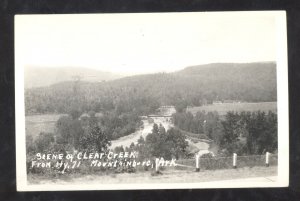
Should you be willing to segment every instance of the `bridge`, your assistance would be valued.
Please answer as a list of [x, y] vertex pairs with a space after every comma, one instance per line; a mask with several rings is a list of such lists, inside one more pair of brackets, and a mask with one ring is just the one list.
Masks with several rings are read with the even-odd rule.
[[170, 117], [171, 119], [172, 115], [168, 115], [156, 114], [150, 114], [152, 115], [147, 115], [147, 117]]

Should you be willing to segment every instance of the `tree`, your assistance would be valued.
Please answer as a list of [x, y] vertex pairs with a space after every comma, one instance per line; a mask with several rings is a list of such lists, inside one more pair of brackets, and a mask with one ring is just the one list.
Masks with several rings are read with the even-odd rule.
[[219, 145], [223, 152], [231, 155], [234, 151], [240, 155], [247, 154], [249, 155], [254, 154], [264, 154], [266, 151], [273, 152], [277, 150], [277, 115], [271, 111], [267, 114], [264, 112], [258, 111], [256, 112], [243, 112], [239, 113], [228, 112], [225, 119], [222, 123], [224, 130], [223, 135], [216, 135], [212, 138], [214, 138], [215, 142], [219, 142]]
[[152, 129], [152, 134], [158, 134], [159, 133], [159, 129], [157, 124], [155, 122]]
[[217, 121], [216, 124], [217, 125], [213, 128], [211, 136], [212, 139], [216, 145], [221, 146], [221, 143], [224, 136], [223, 137], [224, 133], [224, 129], [222, 124], [221, 121]]
[[151, 156], [158, 157], [164, 157], [165, 159], [178, 158], [185, 156], [186, 149], [188, 145], [188, 144], [185, 139], [185, 136], [178, 130], [173, 128], [169, 129], [166, 133], [162, 125], [160, 125], [159, 133], [155, 133], [157, 129], [155, 125], [153, 127], [153, 132], [147, 135], [145, 143], [146, 148]]
[[[157, 124], [154, 124], [152, 133], [148, 134], [146, 137], [145, 143], [149, 152], [151, 156], [159, 157], [161, 153], [160, 146], [161, 148], [162, 140], [164, 140], [160, 138], [160, 135], [158, 135], [158, 129]], [[156, 129], [157, 127], [157, 131], [156, 133]]]
[[58, 137], [58, 143], [65, 144], [69, 143], [71, 138], [72, 138], [71, 128], [72, 124], [72, 118], [69, 116], [62, 116], [57, 120], [56, 125], [56, 126]]
[[134, 142], [132, 142], [129, 147], [130, 149], [134, 149], [135, 145]]
[[80, 148], [90, 151], [105, 152], [111, 144], [111, 142], [107, 137], [106, 135], [101, 129], [98, 125], [95, 125], [91, 127], [90, 126], [88, 134], [80, 137], [80, 144], [79, 142]]
[[161, 135], [165, 135], [166, 133], [166, 131], [162, 124], [160, 124], [158, 129], [158, 133]]
[[81, 121], [77, 119], [74, 119], [69, 116], [63, 116], [59, 118], [59, 119], [56, 123], [58, 138], [57, 142], [61, 144], [69, 144], [75, 148], [78, 148], [79, 144], [79, 139], [84, 133], [84, 131], [81, 124]]
[[252, 113], [251, 118], [247, 127], [249, 132], [247, 139], [247, 148], [249, 153], [254, 154], [261, 154], [267, 151], [273, 151], [277, 150], [277, 116], [273, 112], [269, 112], [267, 116], [265, 112], [257, 111], [259, 112]]
[[149, 158], [150, 156], [150, 152], [148, 148], [147, 146], [146, 148], [146, 142], [142, 136], [141, 136], [138, 141], [137, 145], [132, 149], [134, 149], [138, 152], [138, 156], [140, 160], [144, 160], [145, 158]]
[[237, 132], [237, 126], [238, 116], [236, 113], [232, 112], [227, 112], [225, 119], [222, 123], [224, 130], [224, 134], [220, 144], [220, 148], [222, 149], [226, 149], [229, 154], [231, 154], [235, 152], [237, 147], [238, 138], [239, 136]]
[[169, 142], [170, 142], [169, 145], [171, 149], [170, 148], [171, 155], [175, 157], [177, 159], [186, 155], [186, 149], [188, 146], [188, 141], [187, 143], [186, 138], [179, 130], [172, 128], [170, 128], [167, 132], [167, 137], [166, 141]]
[[124, 149], [122, 145], [120, 146], [115, 147], [114, 152], [119, 153], [120, 152], [124, 152]]
[[53, 133], [49, 133], [41, 132], [38, 137], [35, 141], [36, 147], [36, 151], [39, 152], [43, 152], [47, 151], [51, 146], [53, 142], [54, 144], [54, 135]]
[[138, 140], [138, 144], [141, 145], [145, 144], [145, 141], [143, 137], [141, 135], [140, 138]]
[[179, 100], [176, 104], [175, 102], [175, 108], [177, 112], [182, 113], [180, 112], [185, 112], [186, 109], [188, 105], [187, 101], [183, 100]]

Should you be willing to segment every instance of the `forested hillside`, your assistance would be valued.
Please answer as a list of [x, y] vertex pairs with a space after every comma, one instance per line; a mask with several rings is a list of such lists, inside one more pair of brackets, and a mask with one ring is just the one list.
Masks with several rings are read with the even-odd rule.
[[75, 81], [63, 82], [46, 87], [33, 88], [25, 90], [26, 114], [41, 113], [65, 113], [70, 111], [74, 107], [82, 112], [87, 111], [114, 111], [119, 114], [125, 113], [130, 111], [139, 114], [146, 114], [153, 111], [161, 105], [184, 105], [199, 106], [205, 103], [210, 103], [215, 100], [236, 100], [250, 102], [276, 101], [276, 64], [271, 63], [259, 63], [239, 64], [223, 63], [203, 65], [188, 67], [183, 70], [172, 73], [162, 73], [132, 76], [105, 82], [91, 82]]

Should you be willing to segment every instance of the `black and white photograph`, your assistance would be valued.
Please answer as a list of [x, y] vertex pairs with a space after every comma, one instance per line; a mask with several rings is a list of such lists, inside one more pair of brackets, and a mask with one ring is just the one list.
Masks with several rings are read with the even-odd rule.
[[170, 189], [287, 187], [289, 183], [289, 142], [286, 16], [285, 11], [228, 11], [223, 12], [126, 13], [104, 14], [36, 14], [15, 16], [15, 83], [17, 191], [152, 189]]

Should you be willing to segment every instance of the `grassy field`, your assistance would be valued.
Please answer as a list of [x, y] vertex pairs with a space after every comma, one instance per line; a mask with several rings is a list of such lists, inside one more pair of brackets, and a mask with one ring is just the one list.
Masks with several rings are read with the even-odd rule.
[[257, 103], [226, 103], [220, 104], [206, 105], [198, 107], [191, 107], [186, 110], [194, 114], [195, 114], [199, 111], [213, 112], [215, 111], [219, 113], [219, 115], [224, 115], [229, 111], [233, 111], [237, 112], [248, 111], [252, 112], [253, 111], [259, 111], [257, 110], [268, 112], [268, 111], [272, 111], [277, 113], [277, 102], [261, 102]]
[[28, 174], [28, 180], [29, 184], [54, 184], [52, 185], [63, 184], [81, 185], [88, 184], [110, 184], [143, 183], [176, 183], [187, 182], [191, 183], [195, 182], [199, 182], [218, 181], [236, 179], [253, 178], [262, 177], [277, 176], [277, 166], [273, 166], [271, 167], [255, 167], [249, 168], [249, 167], [233, 169], [217, 170], [208, 170], [197, 172], [193, 169], [189, 170], [168, 170], [162, 171], [162, 174], [158, 175], [153, 175], [152, 172], [153, 171], [145, 172], [114, 174], [105, 175], [93, 174], [88, 175], [76, 174], [69, 175], [65, 174], [54, 178], [50, 178], [46, 176], [40, 175]]
[[55, 124], [59, 117], [63, 115], [64, 114], [46, 114], [44, 115], [33, 115], [27, 116], [25, 117], [26, 125], [25, 123], [26, 131], [26, 135], [35, 138], [41, 133], [39, 132], [54, 132], [55, 128]]

